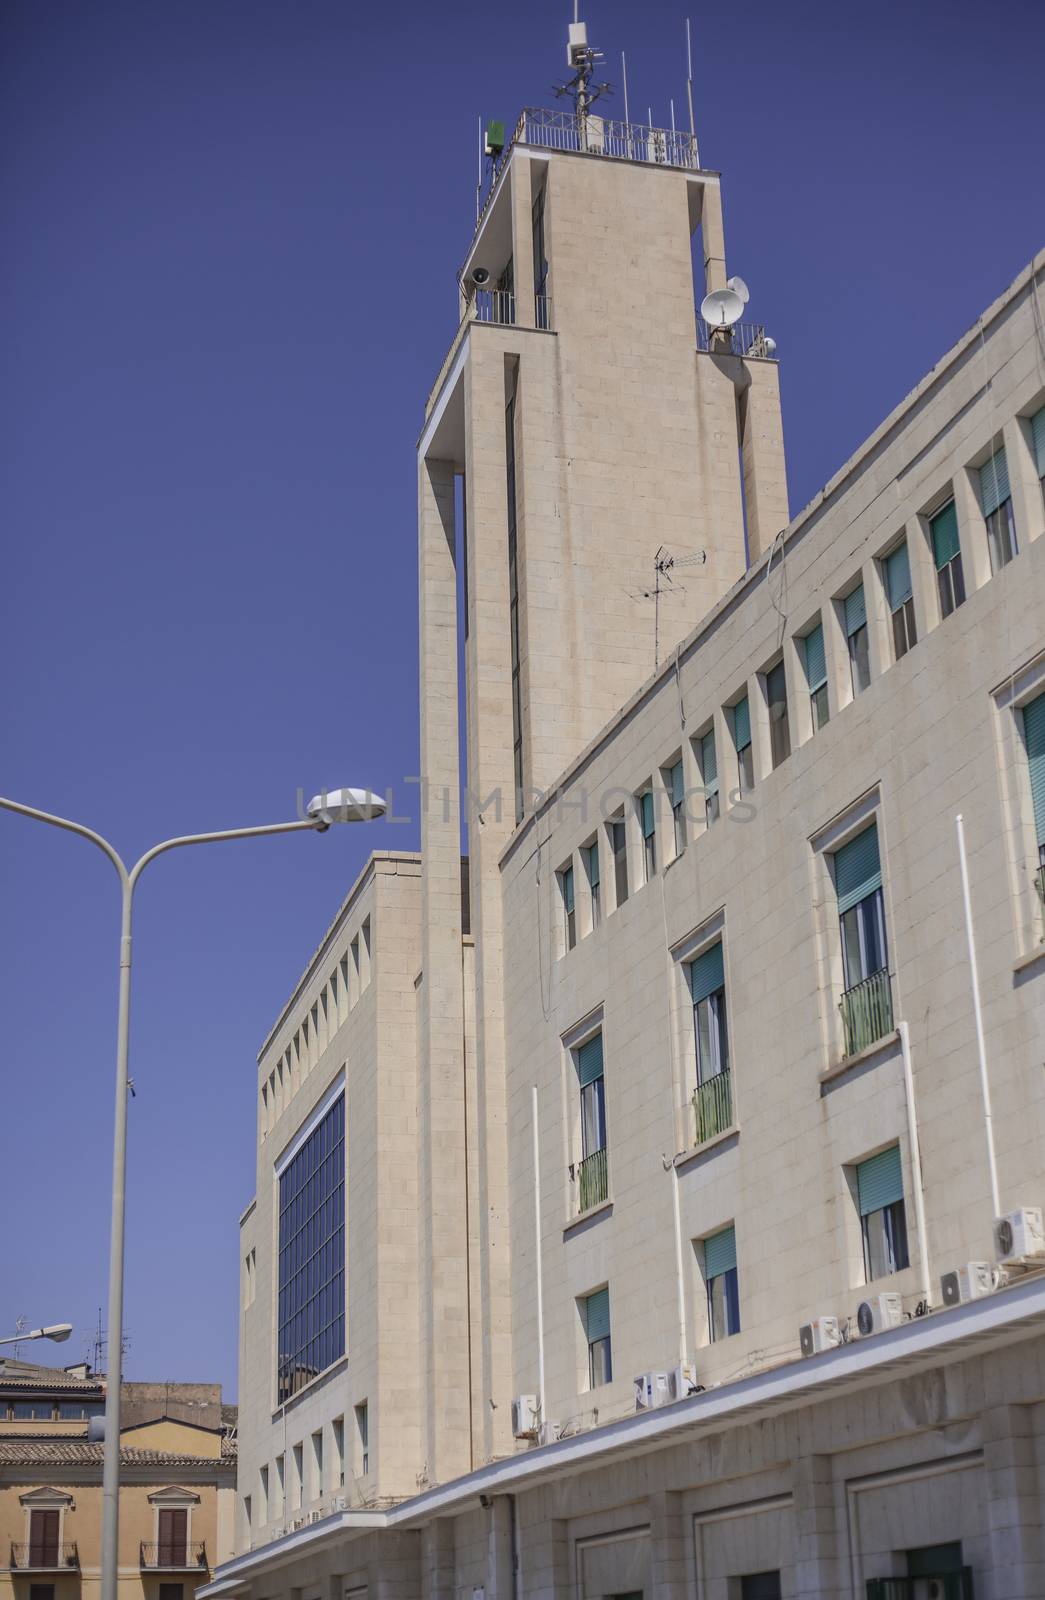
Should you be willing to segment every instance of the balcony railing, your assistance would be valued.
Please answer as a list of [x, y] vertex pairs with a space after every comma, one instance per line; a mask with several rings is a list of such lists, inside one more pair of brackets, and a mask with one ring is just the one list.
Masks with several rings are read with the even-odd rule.
[[11, 1544], [11, 1569], [33, 1571], [80, 1570], [77, 1544], [73, 1542], [60, 1544]]
[[889, 972], [885, 968], [844, 992], [839, 1003], [843, 1023], [845, 1056], [849, 1057], [857, 1054], [893, 1031], [894, 1025]]
[[140, 1543], [140, 1568], [150, 1570], [208, 1570], [205, 1542], [173, 1542]]
[[750, 323], [738, 323], [727, 329], [712, 328], [699, 314], [697, 320], [697, 338], [698, 348], [703, 351], [712, 351], [743, 357], [759, 357], [775, 360], [775, 344], [767, 338], [764, 326]]
[[695, 1142], [699, 1145], [713, 1138], [732, 1126], [733, 1116], [731, 1085], [731, 1074], [727, 1069], [698, 1085], [693, 1096], [693, 1104], [695, 1120]]
[[474, 312], [474, 319], [478, 321], [503, 325], [513, 325], [515, 321], [515, 295], [509, 290], [480, 288], [475, 291]]
[[[480, 321], [494, 325], [515, 326], [515, 296], [508, 290], [477, 290], [470, 301], [440, 368], [426, 401], [426, 416], [434, 402], [455, 359], [471, 322]], [[542, 294], [534, 297], [534, 325], [538, 330], [549, 331], [551, 327], [551, 304], [549, 296]]]
[[904, 1576], [867, 1579], [866, 1586], [867, 1600], [919, 1600], [923, 1597], [929, 1597], [933, 1600], [974, 1600], [972, 1569], [965, 1566], [958, 1571], [917, 1577]]
[[605, 1147], [582, 1159], [577, 1168], [578, 1188], [578, 1208], [581, 1213], [601, 1203], [608, 1199], [608, 1177], [607, 1152]]

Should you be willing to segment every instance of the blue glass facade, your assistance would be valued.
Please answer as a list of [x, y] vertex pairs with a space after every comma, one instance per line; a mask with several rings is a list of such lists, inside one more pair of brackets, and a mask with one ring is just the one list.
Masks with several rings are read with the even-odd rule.
[[283, 1403], [345, 1353], [345, 1185], [344, 1098], [341, 1094], [279, 1176], [279, 1254], [277, 1403]]

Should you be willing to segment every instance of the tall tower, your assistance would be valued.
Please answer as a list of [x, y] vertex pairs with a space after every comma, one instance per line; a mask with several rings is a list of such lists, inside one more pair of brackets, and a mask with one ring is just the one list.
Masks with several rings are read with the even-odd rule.
[[[654, 609], [647, 596], [660, 548], [687, 562], [684, 590], [659, 609], [662, 658], [729, 589], [788, 519], [777, 366], [758, 337], [743, 331], [701, 337], [695, 312], [699, 295], [726, 286], [720, 175], [700, 168], [692, 135], [604, 119], [583, 92], [572, 110], [524, 111], [498, 163], [459, 277], [462, 322], [430, 395], [418, 448], [424, 969], [419, 990], [422, 1170], [432, 1222], [422, 1243], [423, 1343], [430, 1352], [428, 1450], [429, 1475], [443, 1479], [504, 1446], [508, 1421], [488, 1401], [510, 1392], [509, 1270], [506, 1229], [502, 921], [499, 857], [521, 816], [639, 687], [654, 668]], [[459, 799], [467, 772], [470, 933], [462, 925]], [[570, 61], [586, 91], [593, 60], [581, 27], [571, 30]], [[458, 648], [464, 635], [466, 738], [458, 749]], [[694, 235], [700, 235], [703, 277], [694, 276]]]

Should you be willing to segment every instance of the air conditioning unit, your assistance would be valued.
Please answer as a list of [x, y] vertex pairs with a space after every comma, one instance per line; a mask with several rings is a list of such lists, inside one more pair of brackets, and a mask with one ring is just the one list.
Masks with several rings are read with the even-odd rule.
[[1023, 1207], [1016, 1211], [994, 1219], [994, 1240], [997, 1257], [1002, 1263], [1018, 1263], [1045, 1258], [1045, 1231], [1041, 1208]]
[[516, 1396], [512, 1402], [512, 1435], [517, 1439], [531, 1438], [535, 1436], [538, 1426], [538, 1414], [539, 1410], [537, 1397], [532, 1394]]
[[333, 1511], [337, 1513], [346, 1511], [348, 1508], [348, 1499], [344, 1496], [338, 1496], [333, 1499], [332, 1506]]
[[945, 1307], [955, 1306], [989, 1295], [993, 1290], [993, 1275], [989, 1262], [973, 1261], [941, 1276], [941, 1297]]
[[313, 1510], [308, 1513], [306, 1521], [309, 1525], [322, 1521], [325, 1514], [322, 1510]]
[[559, 1437], [559, 1424], [554, 1421], [541, 1421], [537, 1427], [536, 1434], [538, 1445], [543, 1446], [557, 1441]]
[[654, 1409], [671, 1402], [670, 1375], [665, 1371], [652, 1371], [641, 1374], [634, 1379], [635, 1402], [636, 1410]]
[[901, 1295], [894, 1292], [886, 1292], [860, 1303], [857, 1314], [857, 1327], [861, 1337], [867, 1337], [900, 1326], [903, 1321], [903, 1308]]
[[292, 1526], [292, 1530], [298, 1530], [306, 1526], [306, 1518], [303, 1516], [299, 1516], [293, 1519]]
[[800, 1344], [802, 1356], [808, 1357], [839, 1345], [842, 1341], [841, 1329], [837, 1318], [833, 1316], [822, 1316], [800, 1327]]
[[673, 1401], [682, 1399], [695, 1392], [698, 1387], [695, 1365], [688, 1362], [684, 1362], [674, 1367], [670, 1375], [671, 1398]]
[[273, 1541], [284, 1536], [285, 1530], [283, 1526], [274, 1526], [271, 1531], [271, 1537]]

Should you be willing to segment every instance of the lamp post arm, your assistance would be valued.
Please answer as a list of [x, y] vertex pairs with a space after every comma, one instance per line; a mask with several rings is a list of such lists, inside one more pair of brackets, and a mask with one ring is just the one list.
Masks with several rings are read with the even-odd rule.
[[0, 795], [0, 807], [25, 816], [48, 823], [86, 838], [96, 845], [110, 859], [123, 884], [128, 880], [128, 872], [120, 855], [105, 838], [93, 830], [79, 823], [15, 801]]
[[316, 820], [308, 819], [257, 826], [243, 829], [235, 829], [178, 837], [159, 843], [144, 853], [131, 869], [128, 878], [132, 893], [145, 867], [161, 854], [179, 847], [300, 831], [320, 831], [321, 825]]

